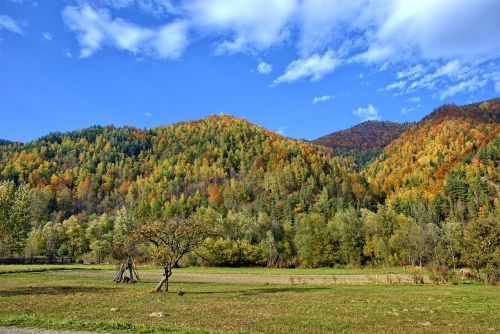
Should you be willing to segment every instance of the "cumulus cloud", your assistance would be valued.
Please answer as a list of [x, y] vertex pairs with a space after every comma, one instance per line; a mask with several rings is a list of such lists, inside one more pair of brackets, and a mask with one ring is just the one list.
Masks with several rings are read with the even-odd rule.
[[[500, 55], [500, 45], [498, 41], [500, 0], [421, 0], [417, 1], [397, 0], [178, 0], [74, 0], [80, 7], [68, 6], [63, 13], [67, 26], [76, 33], [81, 47], [81, 56], [90, 56], [104, 46], [165, 58], [178, 58], [189, 43], [188, 37], [206, 38], [213, 42], [215, 55], [240, 53], [259, 54], [270, 49], [286, 45], [296, 49], [297, 56], [274, 81], [273, 85], [305, 79], [318, 80], [331, 73], [340, 66], [356, 62], [382, 70], [396, 68], [394, 81], [384, 88], [397, 94], [408, 94], [423, 89], [440, 90], [444, 87], [463, 85], [451, 91], [465, 92], [482, 86], [471, 82], [486, 80], [494, 86], [497, 81], [487, 75], [492, 66], [496, 66]], [[157, 17], [163, 24], [155, 28], [142, 26], [110, 14], [114, 10], [119, 11], [124, 8], [133, 8]]]
[[336, 67], [340, 65], [340, 60], [336, 58], [332, 51], [327, 51], [322, 55], [318, 54], [314, 54], [307, 58], [295, 60], [287, 66], [286, 72], [273, 81], [273, 85], [288, 82], [293, 82], [305, 78], [310, 78], [311, 81], [315, 81], [320, 79], [325, 75], [333, 71]]
[[120, 18], [113, 18], [108, 11], [101, 9], [95, 9], [87, 5], [81, 7], [69, 6], [64, 9], [62, 13], [63, 18], [68, 28], [75, 32], [80, 46], [80, 55], [82, 58], [89, 57], [104, 46], [108, 46], [128, 51], [134, 54], [140, 53], [161, 58], [172, 59], [178, 58], [181, 55], [188, 43], [187, 34], [187, 22], [179, 20], [169, 23], [154, 29], [143, 27], [129, 22]]
[[[341, 63], [359, 62], [376, 66], [384, 70], [390, 65], [409, 64], [407, 68], [396, 73], [397, 81], [386, 88], [401, 91], [426, 88], [433, 88], [432, 75], [443, 80], [459, 76], [455, 72], [463, 71], [464, 64], [477, 68], [500, 57], [500, 45], [498, 41], [500, 2], [493, 0], [480, 0], [471, 2], [467, 0], [423, 0], [411, 2], [402, 0], [310, 0], [301, 2], [296, 24], [299, 36], [297, 47], [302, 57], [323, 49], [338, 50], [342, 47], [342, 42], [347, 38], [351, 43], [341, 58]], [[432, 74], [420, 82], [409, 88], [413, 81], [426, 75]], [[441, 72], [430, 73], [440, 66], [445, 66]]]
[[272, 65], [269, 64], [263, 61], [262, 61], [258, 64], [257, 69], [257, 71], [262, 74], [267, 74], [271, 72], [272, 70]]
[[302, 56], [307, 56], [316, 52], [322, 51], [326, 48], [345, 40], [347, 30], [357, 30], [356, 23], [356, 18], [368, 1], [360, 0], [309, 0], [303, 1], [297, 6], [297, 13], [296, 17], [299, 33], [297, 45], [299, 51]]
[[0, 15], [0, 30], [5, 30], [9, 31], [13, 33], [21, 34], [21, 35], [25, 33], [22, 27], [22, 24], [11, 17], [7, 15]]
[[288, 25], [297, 5], [297, 0], [191, 0], [184, 5], [184, 10], [195, 28], [223, 38], [216, 46], [216, 53], [220, 54], [229, 53], [261, 51], [285, 40], [289, 34]]
[[360, 119], [364, 121], [373, 120], [380, 120], [380, 116], [378, 112], [378, 109], [371, 104], [369, 104], [366, 108], [360, 107], [357, 109], [353, 111], [353, 114], [360, 118]]
[[324, 95], [322, 96], [314, 97], [312, 101], [313, 104], [316, 104], [321, 102], [325, 102], [334, 98], [334, 96], [330, 95]]
[[[368, 44], [368, 49], [364, 54], [365, 60], [378, 60], [382, 58], [411, 56], [415, 55], [430, 59], [455, 58], [473, 59], [478, 57], [487, 58], [496, 58], [500, 53], [500, 45], [497, 41], [496, 35], [500, 28], [500, 21], [497, 16], [500, 11], [500, 2], [493, 0], [480, 0], [476, 1], [460, 0], [422, 0], [409, 3], [403, 0], [393, 0], [380, 7], [385, 14], [385, 18], [379, 22], [374, 18], [376, 29], [374, 34], [369, 37]], [[370, 8], [381, 1], [372, 1]]]

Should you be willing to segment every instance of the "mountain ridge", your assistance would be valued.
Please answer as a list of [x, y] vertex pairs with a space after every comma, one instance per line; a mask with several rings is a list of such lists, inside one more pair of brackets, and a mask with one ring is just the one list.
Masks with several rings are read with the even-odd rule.
[[311, 141], [316, 144], [332, 148], [337, 152], [348, 151], [357, 151], [361, 152], [380, 151], [388, 145], [391, 141], [395, 139], [404, 131], [409, 127], [409, 124], [405, 124], [388, 121], [376, 121], [370, 120], [358, 124], [352, 127], [325, 135]]

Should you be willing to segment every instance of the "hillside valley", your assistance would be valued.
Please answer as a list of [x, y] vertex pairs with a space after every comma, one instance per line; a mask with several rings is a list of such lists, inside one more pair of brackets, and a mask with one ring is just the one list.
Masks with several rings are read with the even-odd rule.
[[[219, 222], [220, 235], [207, 241], [204, 253], [185, 260], [189, 263], [222, 266], [260, 265], [293, 267], [297, 266], [370, 265], [393, 264], [446, 265], [473, 264], [482, 267], [498, 261], [499, 207], [500, 98], [466, 106], [444, 105], [416, 124], [399, 124], [387, 122], [366, 122], [351, 129], [320, 138], [312, 143], [286, 138], [242, 119], [222, 115], [143, 130], [134, 128], [94, 127], [67, 133], [53, 133], [24, 145], [4, 145], [0, 147], [0, 174], [3, 207], [29, 207], [29, 213], [23, 216], [29, 227], [16, 234], [3, 234], [1, 254], [25, 253], [46, 255], [69, 254], [73, 257], [83, 256], [99, 263], [108, 257], [119, 227], [126, 219], [155, 220], [170, 217], [188, 217]], [[478, 252], [485, 254], [481, 263], [471, 261]], [[51, 234], [56, 243], [48, 247], [47, 240]], [[372, 159], [359, 159], [358, 153], [367, 154]], [[478, 243], [478, 236], [491, 241]], [[145, 249], [141, 256], [146, 260], [149, 254]], [[78, 239], [78, 247], [71, 244]]]

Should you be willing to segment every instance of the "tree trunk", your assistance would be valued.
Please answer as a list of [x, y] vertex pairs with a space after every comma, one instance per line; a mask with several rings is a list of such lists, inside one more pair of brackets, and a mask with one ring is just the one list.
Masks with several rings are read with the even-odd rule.
[[164, 268], [164, 273], [162, 278], [158, 284], [155, 290], [159, 292], [165, 283], [165, 285], [166, 289], [164, 290], [168, 292], [169, 291], [169, 287], [168, 282], [170, 274], [171, 276], [171, 272], [168, 268]]
[[133, 267], [133, 263], [131, 259], [132, 258], [128, 258], [127, 265], [129, 271], [129, 275], [130, 281], [128, 282], [132, 283], [134, 280]]

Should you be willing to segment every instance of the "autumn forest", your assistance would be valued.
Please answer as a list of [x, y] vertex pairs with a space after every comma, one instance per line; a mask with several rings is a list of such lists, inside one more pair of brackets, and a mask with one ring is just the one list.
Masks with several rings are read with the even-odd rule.
[[[130, 231], [144, 222], [178, 217], [216, 224], [217, 232], [206, 239], [199, 250], [182, 259], [181, 265], [220, 266], [319, 267], [348, 266], [397, 266], [404, 265], [453, 268], [466, 266], [482, 273], [490, 280], [500, 280], [500, 98], [466, 106], [443, 105], [417, 123], [404, 125], [374, 121], [310, 142], [287, 138], [259, 127], [243, 119], [222, 115], [143, 130], [129, 127], [98, 126], [67, 133], [54, 133], [25, 144], [2, 141], [0, 145], [0, 256], [68, 256], [75, 260], [96, 263], [112, 261], [122, 256], [124, 241]], [[147, 244], [140, 244], [135, 255], [138, 261], [151, 261], [153, 249]]]

